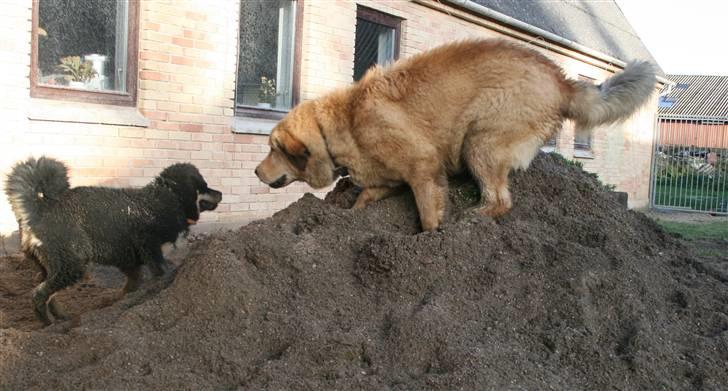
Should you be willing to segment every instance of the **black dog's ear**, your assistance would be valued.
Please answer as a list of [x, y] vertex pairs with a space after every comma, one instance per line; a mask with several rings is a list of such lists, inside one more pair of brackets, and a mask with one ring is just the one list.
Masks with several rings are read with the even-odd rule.
[[310, 152], [303, 143], [294, 137], [287, 133], [284, 133], [280, 138], [279, 146], [282, 152], [286, 155], [288, 159], [297, 169], [301, 171], [305, 170], [306, 165], [310, 156]]
[[159, 176], [163, 183], [175, 193], [180, 202], [186, 217], [195, 220], [199, 218], [197, 203], [198, 191], [199, 187], [204, 181], [195, 166], [187, 163], [178, 163], [164, 169]]

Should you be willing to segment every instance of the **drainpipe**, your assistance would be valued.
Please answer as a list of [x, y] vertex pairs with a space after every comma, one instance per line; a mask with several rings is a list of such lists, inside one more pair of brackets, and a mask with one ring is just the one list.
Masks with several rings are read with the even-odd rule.
[[[488, 8], [471, 0], [445, 0], [448, 2], [477, 14], [497, 21], [520, 30], [525, 31], [538, 37], [542, 37], [547, 40], [612, 64], [624, 68], [625, 62], [616, 58], [573, 41], [506, 15]], [[657, 80], [664, 84], [671, 85], [675, 83], [661, 76], [657, 76]]]

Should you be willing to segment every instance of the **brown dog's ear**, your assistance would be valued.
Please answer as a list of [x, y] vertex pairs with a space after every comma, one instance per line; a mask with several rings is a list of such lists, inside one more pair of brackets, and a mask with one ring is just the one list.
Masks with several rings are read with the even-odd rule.
[[310, 155], [310, 153], [306, 146], [296, 138], [287, 133], [284, 133], [280, 138], [280, 147], [282, 151], [288, 158], [291, 163], [300, 171], [304, 171]]

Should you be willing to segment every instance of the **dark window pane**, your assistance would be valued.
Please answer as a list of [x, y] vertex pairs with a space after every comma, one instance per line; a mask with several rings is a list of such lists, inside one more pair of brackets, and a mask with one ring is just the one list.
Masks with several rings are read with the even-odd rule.
[[590, 132], [576, 132], [574, 138], [574, 148], [581, 150], [590, 150], [592, 146], [592, 138]]
[[553, 146], [555, 147], [557, 145], [558, 133], [555, 133], [545, 141], [544, 145], [547, 146]]
[[376, 64], [386, 64], [394, 59], [395, 32], [392, 28], [357, 17], [355, 44], [354, 80], [360, 80], [370, 67]]
[[39, 7], [38, 63], [37, 67], [39, 84], [64, 86], [90, 90], [104, 90], [126, 92], [126, 81], [128, 22], [128, 1], [106, 0], [40, 0]]
[[292, 101], [293, 38], [294, 30], [294, 2], [290, 0], [246, 0], [241, 2], [240, 23], [240, 46], [236, 98], [237, 105], [267, 107], [279, 109], [289, 109]]
[[[576, 128], [574, 138], [574, 148], [578, 150], [592, 150], [592, 138], [591, 131], [583, 131]], [[596, 79], [588, 77], [583, 75], [579, 75], [578, 78], [579, 80], [591, 83], [596, 85]]]

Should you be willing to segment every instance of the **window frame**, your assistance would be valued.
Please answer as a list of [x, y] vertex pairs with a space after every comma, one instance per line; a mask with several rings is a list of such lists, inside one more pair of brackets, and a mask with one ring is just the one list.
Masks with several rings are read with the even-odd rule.
[[[291, 79], [291, 108], [287, 109], [264, 108], [238, 104], [237, 99], [238, 77], [239, 77], [237, 68], [236, 67], [235, 84], [234, 116], [244, 118], [279, 120], [283, 119], [288, 112], [300, 102], [300, 78], [303, 26], [304, 0], [293, 0], [296, 4], [294, 5], [295, 13], [294, 24], [293, 28], [294, 32], [293, 47], [293, 63]], [[240, 55], [240, 41], [237, 44], [238, 59]]]
[[[577, 143], [576, 136], [575, 133], [572, 142], [574, 150], [582, 153], [586, 153], [590, 154], [593, 153], [593, 135], [592, 131], [588, 131], [588, 143]], [[591, 83], [596, 85], [596, 79], [591, 77], [579, 74], [578, 76], [578, 80]]]
[[387, 14], [381, 11], [357, 4], [357, 13], [356, 18], [365, 20], [369, 22], [379, 24], [393, 29], [395, 34], [394, 39], [394, 46], [393, 61], [398, 61], [400, 54], [401, 26], [403, 19], [397, 17], [393, 15]]
[[84, 90], [61, 86], [38, 84], [38, 46], [39, 12], [40, 0], [33, 0], [32, 7], [31, 53], [30, 76], [30, 96], [36, 98], [123, 106], [136, 106], [138, 70], [139, 0], [128, 0], [127, 73], [126, 92], [112, 91], [106, 91]]

